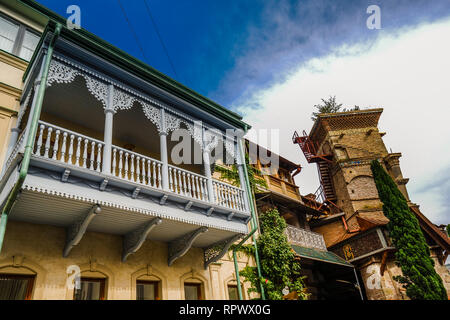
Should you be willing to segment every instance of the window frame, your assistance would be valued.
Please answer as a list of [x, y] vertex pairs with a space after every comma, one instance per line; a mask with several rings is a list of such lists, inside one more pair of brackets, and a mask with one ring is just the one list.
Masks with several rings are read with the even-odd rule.
[[0, 17], [14, 24], [19, 26], [16, 37], [14, 40], [13, 47], [11, 51], [12, 52], [5, 51], [7, 50], [0, 49], [2, 51], [15, 56], [25, 61], [30, 61], [20, 57], [21, 50], [23, 46], [23, 42], [25, 35], [27, 31], [35, 35], [40, 39], [41, 37], [41, 32], [38, 31], [13, 18], [2, 12], [0, 12]]
[[36, 279], [36, 275], [18, 274], [0, 273], [0, 277], [5, 277], [9, 279], [13, 279], [28, 280], [27, 288], [24, 301], [25, 300], [32, 300], [32, 297], [34, 286]]
[[[107, 278], [95, 278], [85, 277], [81, 277], [80, 280], [80, 285], [82, 281], [93, 282], [98, 282], [100, 283], [100, 287], [99, 300], [106, 300], [106, 286]], [[73, 294], [73, 300], [76, 300], [76, 293], [77, 289], [75, 287]]]
[[[229, 291], [230, 287], [233, 288], [235, 288], [237, 292], [237, 299], [239, 299], [238, 288], [238, 284], [233, 281], [226, 284], [227, 290], [228, 301], [229, 300], [231, 300], [230, 297]], [[244, 288], [242, 283], [240, 284], [241, 290], [241, 291], [244, 301], [245, 299], [245, 293]]]
[[155, 300], [161, 300], [160, 293], [160, 285], [161, 281], [153, 280], [136, 280], [136, 300], [140, 300], [142, 299], [138, 299], [138, 295], [137, 290], [138, 285], [152, 284], [156, 285], [154, 287], [154, 292]]
[[[202, 283], [194, 282], [184, 282], [184, 284], [183, 289], [185, 293], [186, 291], [185, 292], [186, 286], [186, 285], [191, 286], [195, 286], [197, 289], [197, 300], [204, 300], [202, 287]], [[186, 293], [185, 294], [185, 301], [186, 299]]]

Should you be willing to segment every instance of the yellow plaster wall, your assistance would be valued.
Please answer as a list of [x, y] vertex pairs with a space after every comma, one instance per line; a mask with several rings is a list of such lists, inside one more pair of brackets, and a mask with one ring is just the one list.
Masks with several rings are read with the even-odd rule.
[[[169, 268], [167, 264], [167, 244], [148, 240], [144, 243], [137, 253], [131, 255], [125, 263], [121, 262], [122, 237], [108, 234], [87, 232], [79, 243], [71, 252], [67, 258], [62, 257], [66, 236], [65, 228], [19, 222], [9, 220], [2, 252], [0, 256], [0, 273], [36, 274], [37, 276], [32, 298], [39, 299], [69, 300], [73, 298], [73, 290], [68, 289], [66, 283], [69, 275], [66, 271], [69, 266], [76, 265], [80, 267], [83, 276], [98, 276], [107, 277], [107, 299], [113, 300], [124, 299], [122, 300], [135, 299], [135, 282], [137, 278], [146, 277], [154, 277], [161, 280], [162, 294], [162, 299], [169, 299], [173, 300], [184, 299], [184, 281], [193, 281], [202, 282], [204, 297], [209, 300], [216, 299], [228, 299], [227, 284], [235, 284], [234, 264], [230, 253], [226, 254], [222, 260], [209, 266], [205, 271], [203, 267], [203, 250], [199, 248], [192, 248]], [[238, 261], [240, 269], [244, 268], [248, 263], [255, 265], [253, 260], [240, 253]], [[244, 297], [248, 298], [247, 292], [248, 284], [244, 283]]]

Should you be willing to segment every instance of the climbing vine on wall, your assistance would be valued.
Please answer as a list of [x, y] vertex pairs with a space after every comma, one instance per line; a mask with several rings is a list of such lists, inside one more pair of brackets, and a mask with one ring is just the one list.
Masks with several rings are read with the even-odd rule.
[[433, 300], [447, 300], [447, 294], [441, 278], [436, 272], [434, 268], [434, 262], [430, 256], [430, 251], [416, 217], [410, 210], [406, 200], [391, 177], [383, 168], [379, 162], [375, 160], [371, 163], [371, 167], [380, 199], [383, 203], [383, 212], [390, 221], [387, 226], [394, 245], [397, 249], [395, 255], [397, 265], [401, 268], [403, 275], [395, 277], [395, 280], [401, 283], [405, 287], [407, 295], [412, 299]]
[[[258, 277], [257, 271], [257, 267], [247, 266], [239, 273], [246, 281], [250, 282], [251, 286], [247, 293], [255, 292], [260, 293], [260, 282], [262, 282], [267, 298], [271, 300], [283, 300], [283, 295], [282, 290], [287, 286], [290, 292], [296, 291], [299, 300], [306, 300], [308, 296], [303, 280], [305, 277], [301, 275], [301, 269], [300, 262], [288, 242], [284, 233], [286, 226], [286, 222], [279, 214], [278, 210], [273, 209], [265, 212], [260, 216], [261, 233], [256, 240], [261, 264], [262, 279]], [[254, 255], [254, 248], [251, 244], [242, 247], [238, 250], [248, 255]]]

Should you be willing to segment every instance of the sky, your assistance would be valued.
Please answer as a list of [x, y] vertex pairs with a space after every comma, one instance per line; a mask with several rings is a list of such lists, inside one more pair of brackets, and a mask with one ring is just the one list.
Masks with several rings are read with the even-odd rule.
[[[315, 166], [307, 164], [298, 146], [292, 144], [291, 138], [294, 131], [310, 130], [313, 124], [310, 118], [314, 106], [332, 94], [346, 107], [357, 105], [362, 108], [377, 107], [385, 108], [379, 123], [380, 130], [387, 132], [384, 140], [388, 150], [402, 153], [401, 166], [404, 176], [410, 179], [408, 186], [410, 197], [435, 224], [450, 223], [450, 149], [447, 145], [450, 141], [450, 127], [446, 121], [450, 114], [450, 103], [447, 94], [450, 90], [450, 0], [390, 0], [386, 1], [364, 0], [329, 1], [245, 0], [224, 1], [200, 0], [179, 1], [161, 0], [38, 0], [42, 4], [67, 18], [66, 8], [74, 3], [81, 8], [81, 26], [203, 95], [241, 114], [247, 122], [257, 129], [279, 129], [279, 145], [262, 144], [277, 151], [293, 162], [302, 164], [304, 170], [295, 178], [302, 194], [313, 192], [319, 187]], [[379, 5], [381, 12], [381, 29], [367, 29], [366, 21], [370, 15], [366, 12], [368, 5]], [[163, 42], [162, 46], [150, 17], [151, 13]]]

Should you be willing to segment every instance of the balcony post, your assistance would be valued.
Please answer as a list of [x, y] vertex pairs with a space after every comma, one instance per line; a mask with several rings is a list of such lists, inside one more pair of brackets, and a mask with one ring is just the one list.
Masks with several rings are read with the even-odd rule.
[[207, 142], [205, 138], [205, 128], [203, 128], [203, 145], [202, 152], [204, 168], [204, 171], [207, 183], [208, 198], [209, 202], [213, 203], [215, 202], [214, 191], [213, 187], [211, 171], [210, 162], [210, 154], [207, 146]]
[[245, 187], [245, 175], [244, 171], [245, 159], [244, 161], [245, 157], [246, 156], [241, 154], [241, 148], [239, 148], [239, 139], [242, 139], [238, 137], [237, 138], [238, 142], [235, 142], [235, 159], [238, 170], [239, 177], [240, 181], [240, 185], [241, 189], [243, 189], [245, 194], [244, 199], [244, 203], [245, 211], [250, 211], [250, 207], [248, 201], [247, 189]]
[[108, 102], [107, 106], [104, 111], [105, 113], [104, 141], [103, 157], [102, 166], [102, 173], [107, 174], [111, 174], [111, 163], [112, 145], [113, 123], [113, 119], [115, 112], [113, 104], [114, 102], [114, 86], [111, 84], [109, 84], [108, 89]]
[[160, 151], [162, 166], [162, 186], [163, 190], [169, 190], [169, 178], [168, 161], [167, 138], [167, 132], [165, 122], [165, 110], [161, 108], [161, 130], [159, 134], [160, 136]]

